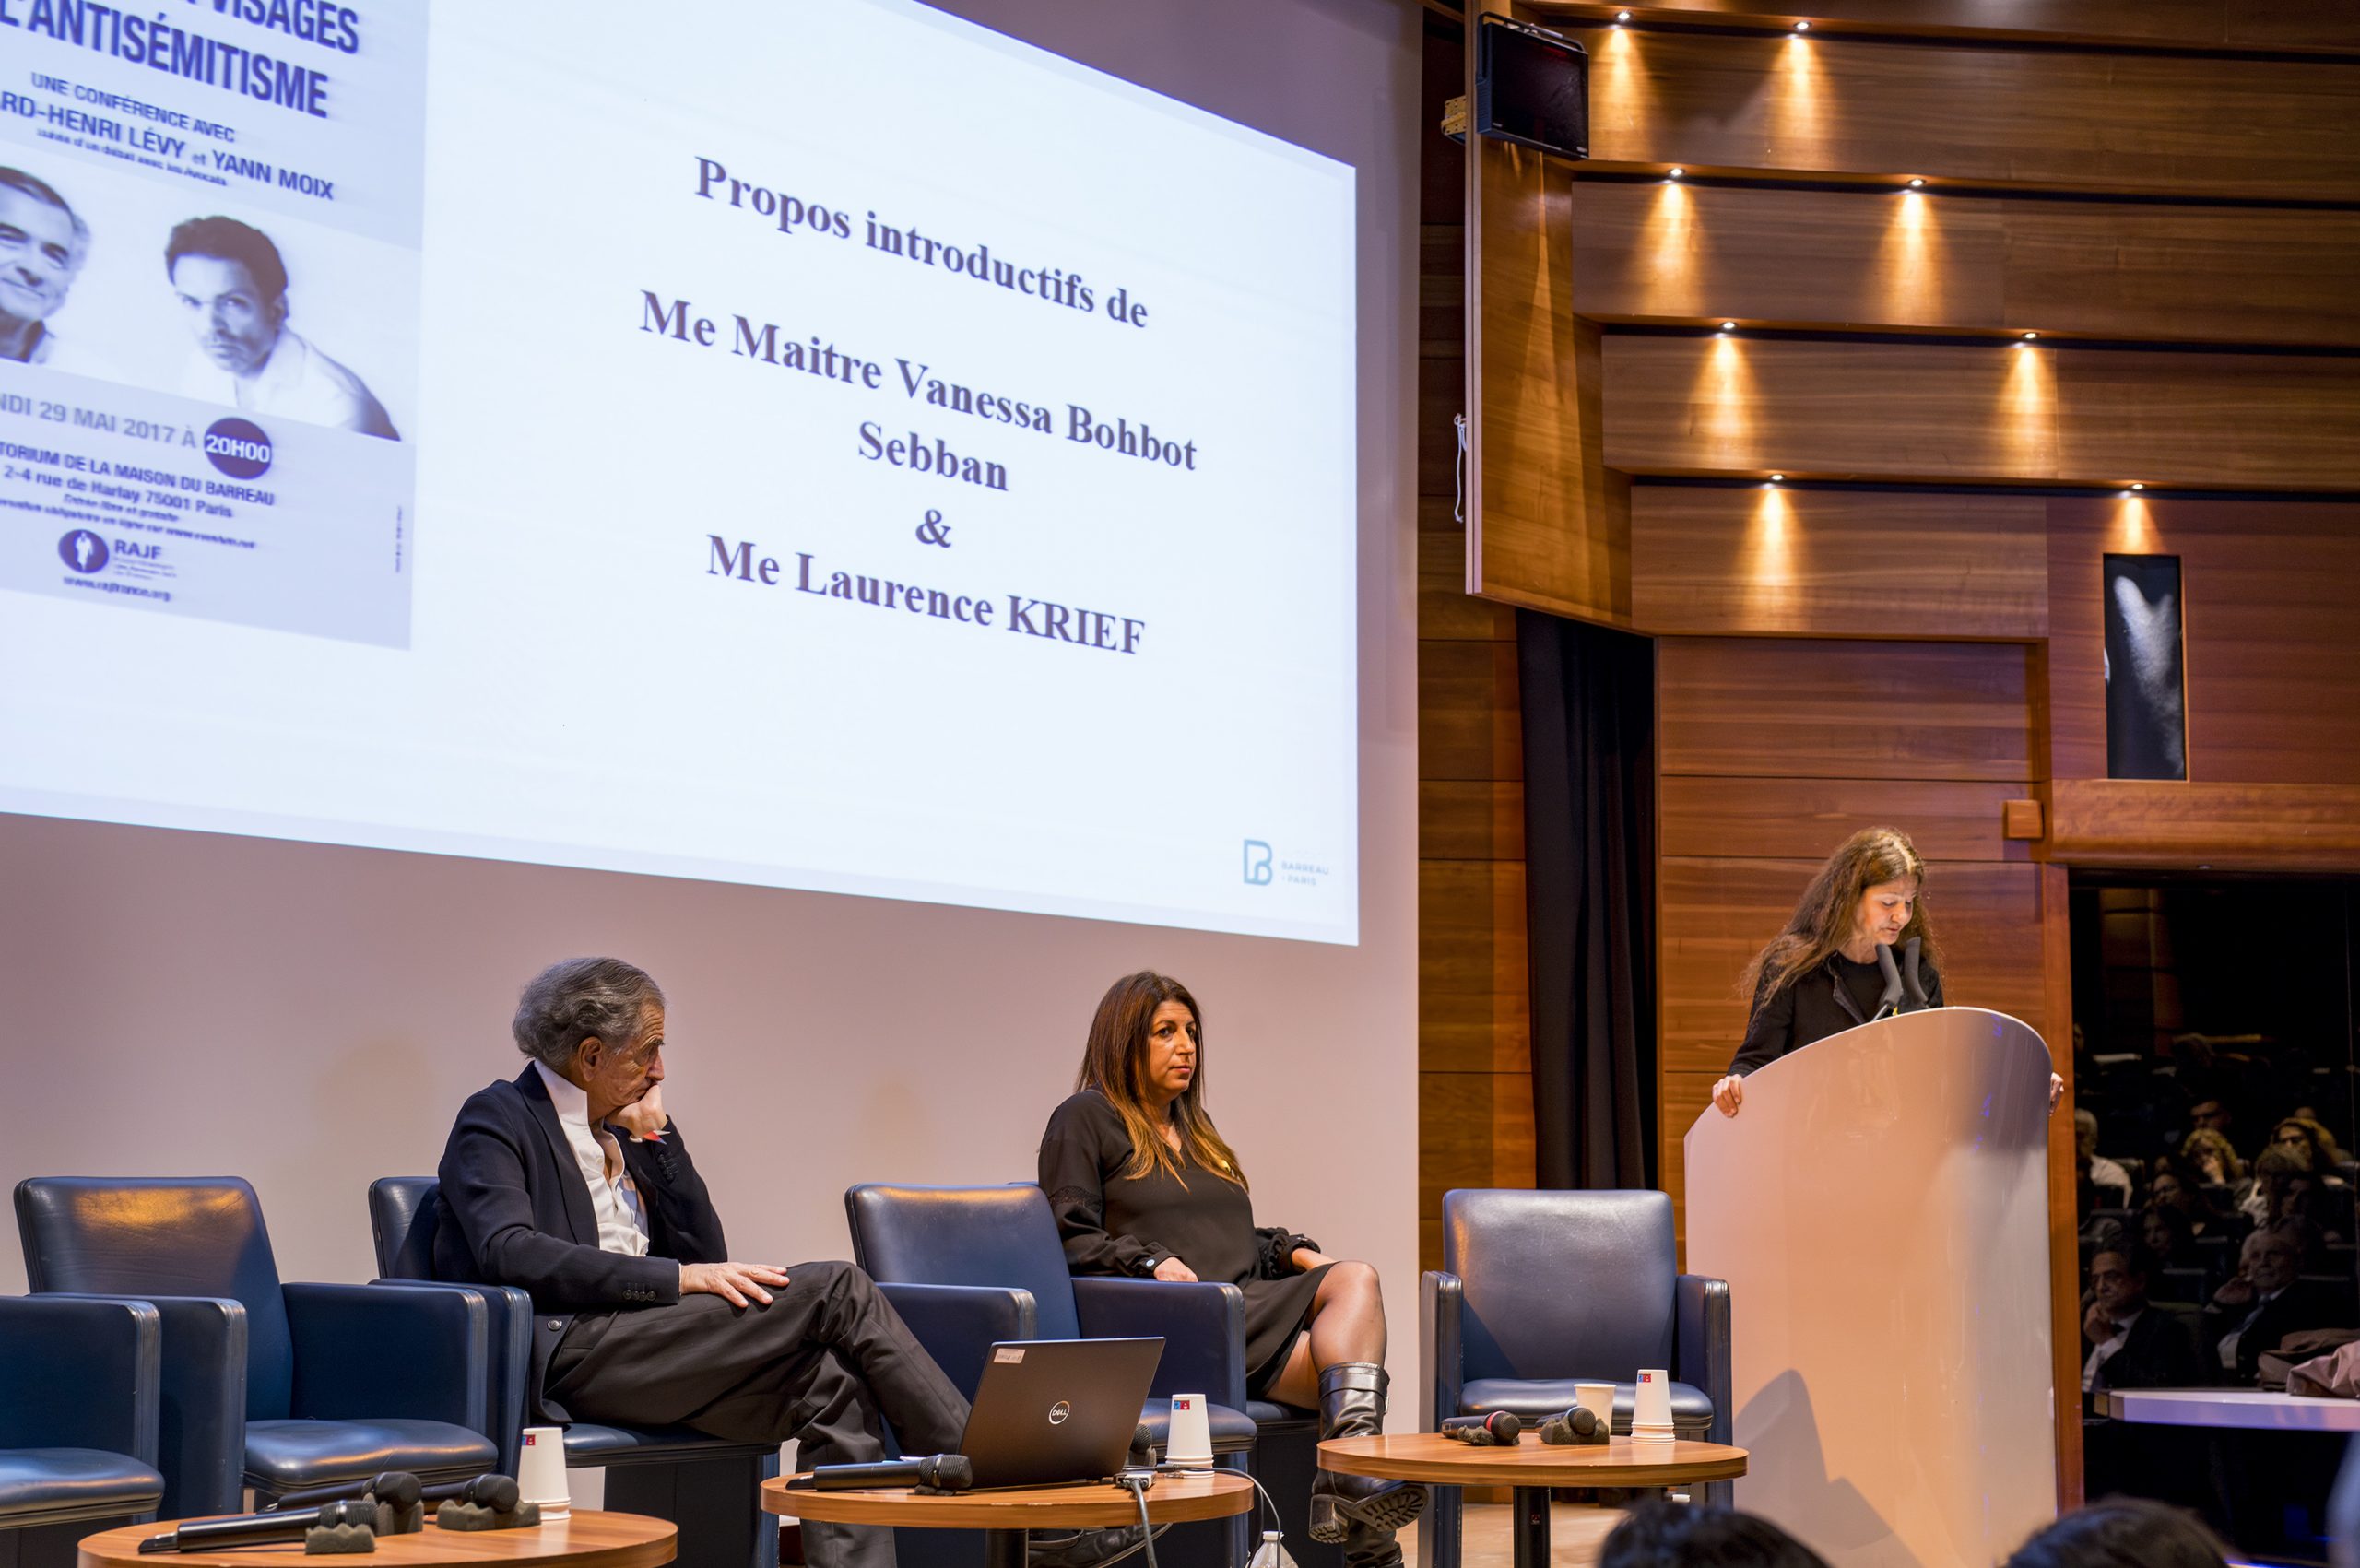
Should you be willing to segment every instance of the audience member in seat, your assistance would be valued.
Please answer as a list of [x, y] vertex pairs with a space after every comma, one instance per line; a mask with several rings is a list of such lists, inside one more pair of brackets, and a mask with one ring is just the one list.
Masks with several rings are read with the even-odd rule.
[[2273, 1129], [2269, 1147], [2299, 1149], [2323, 1185], [2341, 1186], [2345, 1185], [2337, 1169], [2344, 1160], [2331, 1132], [2314, 1116], [2298, 1112], [2280, 1121]]
[[[1322, 1438], [1376, 1434], [1385, 1419], [1386, 1330], [1377, 1276], [1367, 1263], [1330, 1259], [1310, 1238], [1278, 1228], [1257, 1229], [1243, 1169], [1206, 1110], [1201, 1014], [1190, 991], [1171, 977], [1145, 971], [1118, 980], [1103, 997], [1091, 1025], [1074, 1093], [1052, 1112], [1037, 1154], [1039, 1182], [1056, 1216], [1073, 1273], [1229, 1282], [1244, 1292], [1248, 1395], [1320, 1410]], [[1309, 1525], [1313, 1539], [1341, 1544], [1351, 1568], [1386, 1568], [1403, 1561], [1394, 1535], [1423, 1508], [1423, 1487], [1320, 1471], [1315, 1476]]]
[[2131, 1206], [2132, 1182], [2121, 1163], [2096, 1153], [2099, 1127], [2095, 1114], [2085, 1108], [2074, 1111], [2077, 1173], [2080, 1185], [2084, 1188], [2083, 1212], [2093, 1208], [2127, 1208]]
[[2306, 1199], [2310, 1189], [2313, 1172], [2307, 1146], [2299, 1144], [2272, 1145], [2258, 1156], [2252, 1166], [2250, 1185], [2239, 1210], [2259, 1226], [2299, 1217], [2293, 1209]]
[[[861, 1270], [842, 1262], [777, 1266], [730, 1260], [719, 1219], [678, 1126], [663, 1110], [665, 1000], [648, 974], [617, 959], [581, 959], [551, 966], [525, 987], [511, 1030], [528, 1061], [522, 1075], [478, 1091], [461, 1108], [439, 1171], [445, 1220], [436, 1231], [434, 1267], [440, 1279], [525, 1288], [535, 1301], [531, 1420], [686, 1426], [729, 1440], [773, 1444], [796, 1438], [804, 1464], [884, 1458], [881, 1419], [890, 1421], [906, 1453], [953, 1452], [962, 1439], [968, 1405]], [[817, 1568], [891, 1568], [894, 1554], [890, 1529], [806, 1525], [806, 1548]]]
[[1597, 1560], [1599, 1568], [1827, 1568], [1823, 1559], [1769, 1520], [1731, 1509], [1676, 1504], [1651, 1498], [1634, 1507], [1606, 1539]]
[[2202, 1193], [2201, 1178], [2194, 1176], [2176, 1156], [2162, 1164], [2151, 1181], [2149, 1198], [2151, 1206], [2168, 1208], [2181, 1216], [2190, 1237], [2200, 1238], [2227, 1233], [2228, 1218], [2212, 1208]]
[[2093, 1298], [2083, 1322], [2083, 1387], [2085, 1394], [2106, 1389], [2185, 1387], [2203, 1383], [2196, 1350], [2186, 1326], [2176, 1316], [2149, 1307], [2150, 1266], [2141, 1254], [2106, 1249], [2093, 1256], [2089, 1276]]
[[2181, 1163], [2193, 1171], [2203, 1184], [2228, 1188], [2229, 1201], [2240, 1209], [2250, 1190], [2243, 1161], [2223, 1134], [2212, 1128], [2200, 1126], [2184, 1139], [2180, 1150]]
[[2004, 1568], [2224, 1568], [2224, 1547], [2191, 1514], [2161, 1503], [2115, 1497], [2073, 1512], [2037, 1532], [2007, 1559]]
[[[2203, 1268], [2207, 1263], [2201, 1250], [2195, 1245], [2185, 1211], [2153, 1200], [2139, 1215], [2138, 1245], [2154, 1269], [2176, 1268]], [[2175, 1180], [2166, 1176], [2160, 1181]]]
[[2331, 1292], [2296, 1277], [2309, 1241], [2299, 1225], [2262, 1225], [2246, 1238], [2237, 1272], [2216, 1291], [2204, 1315], [2203, 1338], [2209, 1368], [2220, 1381], [2247, 1385], [2256, 1383], [2258, 1359], [2292, 1332], [2335, 1326], [2340, 1314]]

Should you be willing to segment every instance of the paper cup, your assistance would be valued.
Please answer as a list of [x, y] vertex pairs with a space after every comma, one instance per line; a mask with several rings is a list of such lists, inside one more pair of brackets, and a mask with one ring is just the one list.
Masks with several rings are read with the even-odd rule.
[[1638, 1372], [1631, 1433], [1637, 1440], [1670, 1441], [1675, 1434], [1672, 1421], [1668, 1372], [1663, 1369], [1642, 1369]]
[[1576, 1385], [1576, 1407], [1588, 1410], [1611, 1431], [1612, 1426], [1615, 1385], [1605, 1382], [1583, 1382]]
[[1210, 1423], [1205, 1397], [1200, 1394], [1177, 1394], [1171, 1397], [1165, 1462], [1185, 1467], [1210, 1468], [1214, 1461], [1210, 1440]]
[[517, 1479], [522, 1500], [537, 1503], [544, 1523], [570, 1518], [571, 1503], [561, 1429], [552, 1426], [524, 1428]]

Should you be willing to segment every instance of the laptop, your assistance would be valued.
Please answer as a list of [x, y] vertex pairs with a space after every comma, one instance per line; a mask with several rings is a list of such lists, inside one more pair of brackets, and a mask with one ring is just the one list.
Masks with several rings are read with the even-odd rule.
[[1159, 1338], [996, 1342], [989, 1350], [959, 1449], [970, 1461], [977, 1489], [1050, 1485], [1112, 1478], [1122, 1471], [1165, 1343]]

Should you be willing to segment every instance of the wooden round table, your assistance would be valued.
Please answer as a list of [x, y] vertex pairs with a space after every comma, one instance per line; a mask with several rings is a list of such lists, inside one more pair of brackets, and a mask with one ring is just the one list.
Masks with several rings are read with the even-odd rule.
[[[1077, 1530], [1117, 1527], [1139, 1523], [1139, 1504], [1130, 1491], [1103, 1480], [1050, 1487], [987, 1489], [950, 1494], [926, 1494], [905, 1488], [827, 1491], [790, 1489], [785, 1477], [764, 1480], [761, 1498], [764, 1510], [809, 1521], [914, 1527], [980, 1529], [985, 1533], [985, 1568], [1026, 1568], [1026, 1533], [1032, 1529]], [[1162, 1473], [1145, 1494], [1150, 1523], [1159, 1525], [1227, 1517], [1248, 1511], [1254, 1502], [1253, 1482], [1242, 1472], [1216, 1469], [1182, 1474]], [[152, 1561], [141, 1568], [159, 1568]]]
[[1319, 1465], [1337, 1473], [1450, 1486], [1508, 1486], [1513, 1488], [1512, 1533], [1515, 1568], [1546, 1568], [1549, 1559], [1549, 1490], [1559, 1487], [1659, 1488], [1732, 1479], [1746, 1473], [1748, 1454], [1743, 1448], [1702, 1442], [1637, 1442], [1619, 1436], [1604, 1445], [1548, 1445], [1528, 1432], [1516, 1446], [1476, 1447], [1433, 1432], [1335, 1439], [1318, 1444]]
[[315, 1562], [323, 1565], [366, 1562], [379, 1568], [450, 1568], [462, 1564], [499, 1564], [525, 1568], [660, 1568], [675, 1558], [678, 1529], [672, 1522], [637, 1515], [576, 1509], [568, 1519], [514, 1530], [442, 1531], [429, 1518], [423, 1531], [378, 1539], [373, 1554], [306, 1560], [301, 1541], [143, 1556], [137, 1551], [141, 1540], [170, 1531], [176, 1520], [125, 1527], [88, 1537], [78, 1543], [77, 1568], [254, 1568], [255, 1563]]

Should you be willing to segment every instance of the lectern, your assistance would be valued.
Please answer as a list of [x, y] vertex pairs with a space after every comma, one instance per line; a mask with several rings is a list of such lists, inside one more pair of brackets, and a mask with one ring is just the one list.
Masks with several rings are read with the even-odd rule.
[[2055, 1513], [2047, 1161], [2049, 1051], [2036, 1032], [2013, 1017], [1954, 1007], [1906, 1014], [1853, 1029], [1790, 1054], [1749, 1076], [1738, 1117], [1707, 1108], [1684, 1138], [1688, 1268], [1730, 1282], [1735, 1443], [1752, 1456], [1736, 1503], [1784, 1525], [1838, 1568], [1988, 1568]]

